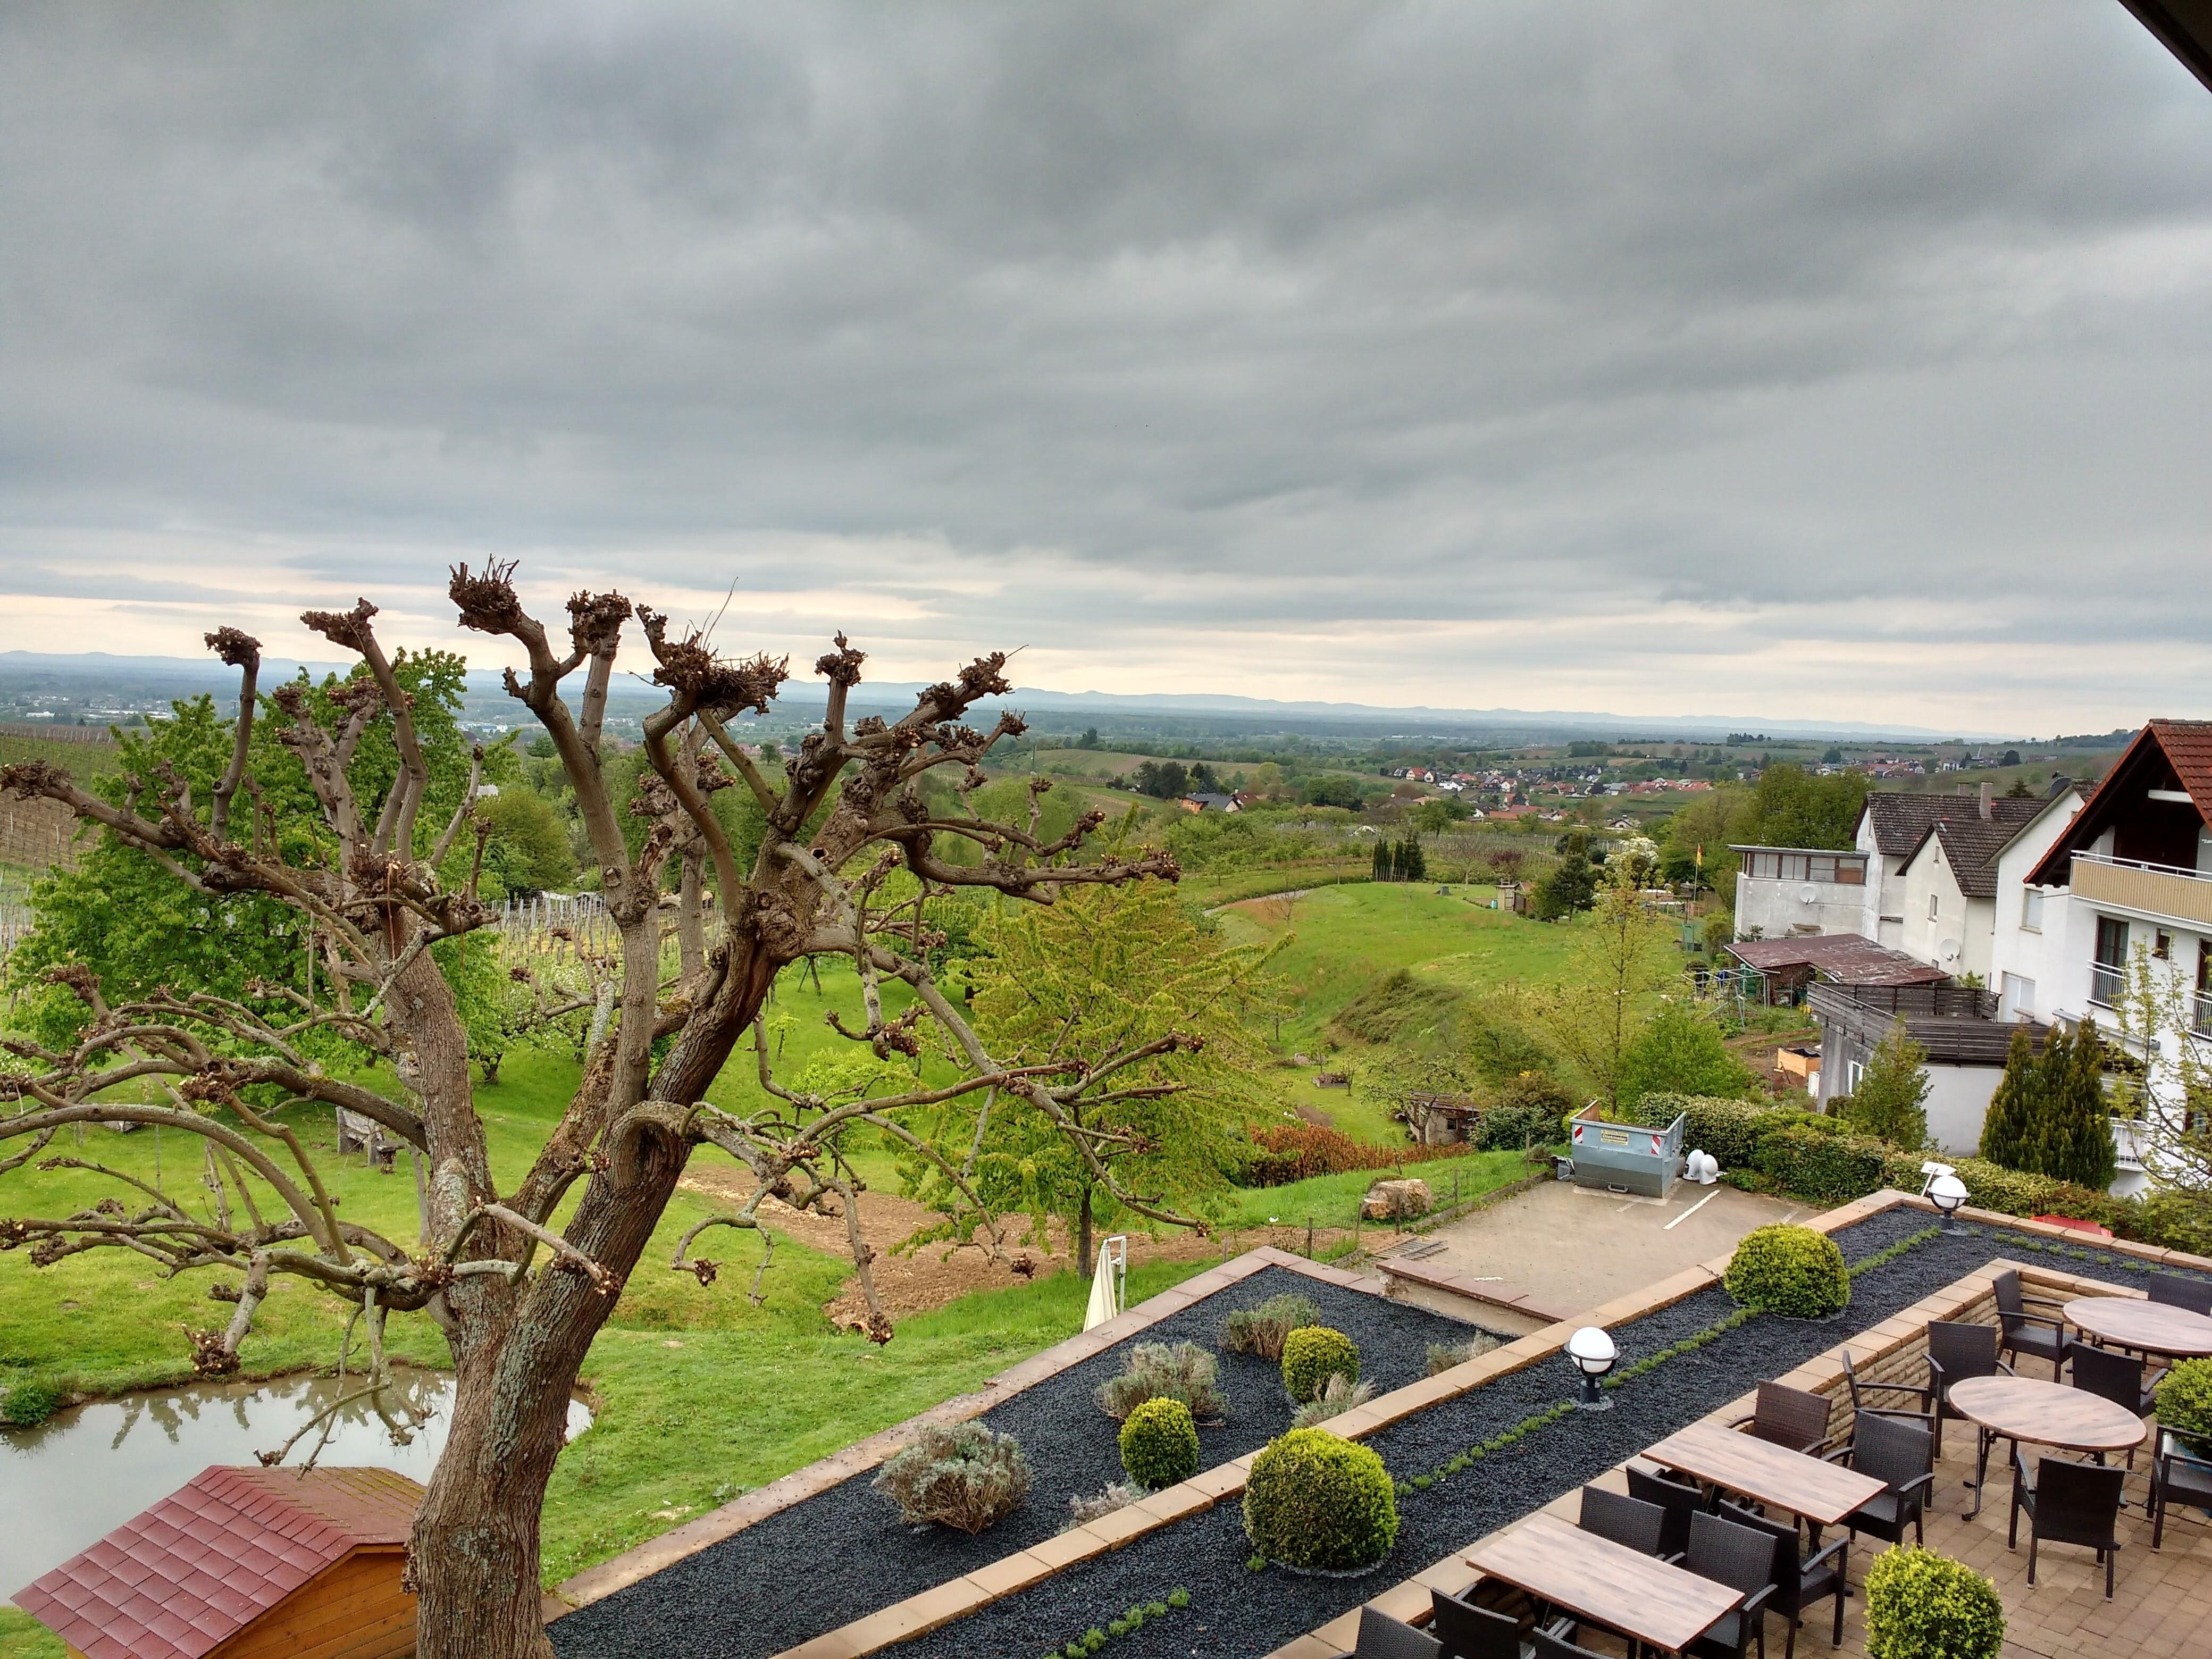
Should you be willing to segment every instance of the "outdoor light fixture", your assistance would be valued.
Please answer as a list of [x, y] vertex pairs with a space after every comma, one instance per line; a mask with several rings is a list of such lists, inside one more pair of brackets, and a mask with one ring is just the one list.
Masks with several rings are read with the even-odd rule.
[[1595, 1411], [1608, 1409], [1613, 1402], [1601, 1393], [1600, 1381], [1613, 1369], [1618, 1356], [1615, 1344], [1606, 1331], [1597, 1327], [1584, 1327], [1576, 1331], [1566, 1344], [1566, 1353], [1581, 1374], [1582, 1396], [1578, 1403], [1582, 1410]]
[[1947, 1172], [1933, 1178], [1928, 1188], [1927, 1195], [1941, 1212], [1944, 1231], [1956, 1231], [1953, 1224], [1957, 1212], [1967, 1200], [1969, 1194], [1966, 1185], [1954, 1173]]

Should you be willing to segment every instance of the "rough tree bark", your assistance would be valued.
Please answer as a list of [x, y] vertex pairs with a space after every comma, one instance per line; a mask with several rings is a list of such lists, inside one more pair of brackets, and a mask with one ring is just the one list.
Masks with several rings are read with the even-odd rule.
[[[29, 1140], [0, 1170], [18, 1169], [73, 1122], [144, 1121], [201, 1134], [290, 1212], [223, 1226], [166, 1200], [0, 1223], [0, 1249], [28, 1243], [42, 1266], [93, 1248], [131, 1248], [168, 1267], [244, 1269], [249, 1287], [228, 1331], [195, 1334], [196, 1364], [214, 1376], [231, 1370], [270, 1273], [301, 1276], [367, 1313], [380, 1383], [381, 1320], [388, 1310], [427, 1310], [448, 1335], [458, 1382], [448, 1439], [410, 1541], [422, 1659], [543, 1659], [538, 1517], [580, 1365], [647, 1249], [693, 1148], [711, 1140], [748, 1167], [750, 1200], [687, 1234], [668, 1267], [712, 1282], [717, 1265], [691, 1248], [708, 1224], [757, 1229], [761, 1200], [848, 1204], [860, 1184], [842, 1153], [842, 1133], [862, 1124], [894, 1136], [966, 1192], [962, 1175], [901, 1127], [899, 1114], [967, 1093], [1042, 1115], [1081, 1150], [1092, 1183], [1140, 1213], [1184, 1221], [1115, 1175], [1106, 1156], [1129, 1148], [1081, 1120], [1086, 1104], [1172, 1092], [1132, 1068], [1176, 1050], [1174, 1036], [1086, 1066], [991, 1054], [928, 975], [928, 901], [963, 884], [1045, 903], [1066, 884], [1176, 874], [1164, 854], [1081, 860], [1099, 814], [1050, 843], [1027, 825], [931, 815], [916, 781], [936, 766], [957, 769], [964, 800], [994, 741], [1024, 728], [1007, 714], [987, 733], [962, 723], [973, 704], [1008, 690], [994, 654], [923, 692], [900, 720], [845, 718], [864, 657], [842, 637], [815, 666], [828, 685], [824, 720], [775, 781], [723, 725], [741, 708], [764, 711], [787, 675], [783, 662], [727, 659], [617, 594], [574, 595], [565, 652], [524, 609], [505, 567], [459, 568], [450, 586], [463, 626], [516, 641], [529, 665], [507, 684], [546, 727], [574, 790], [621, 951], [611, 1018], [597, 1018], [577, 1094], [520, 1184], [499, 1191], [471, 1093], [465, 1026], [428, 947], [489, 922], [464, 844], [475, 782], [442, 833], [417, 824], [429, 780], [407, 699], [374, 631], [374, 605], [302, 619], [364, 665], [321, 715], [296, 684], [257, 696], [258, 641], [227, 629], [208, 641], [244, 679], [234, 757], [204, 811], [176, 776], [134, 779], [125, 805], [110, 804], [45, 763], [5, 768], [0, 788], [60, 801], [214, 902], [249, 891], [276, 897], [307, 915], [324, 944], [326, 1000], [264, 985], [242, 1003], [182, 988], [112, 1008], [88, 972], [61, 971], [88, 1008], [83, 1037], [66, 1051], [6, 1039], [15, 1066], [0, 1072], [0, 1146]], [[936, 1043], [963, 1068], [955, 1085], [829, 1098], [781, 1088], [756, 1046], [772, 1108], [738, 1116], [703, 1099], [787, 966], [826, 954], [852, 961], [862, 982], [866, 1026], [837, 1030], [886, 1060]], [[424, 1237], [412, 1249], [338, 1218], [283, 1112], [308, 1101], [361, 1111], [405, 1142], [424, 1167]], [[667, 700], [644, 724], [648, 772], [634, 809], [648, 821], [640, 851], [629, 852], [599, 760], [607, 691], [626, 624], [639, 621]], [[251, 727], [267, 718], [304, 768], [339, 854], [325, 865], [290, 865], [249, 820]], [[308, 1030], [334, 1030], [390, 1066], [402, 1090], [390, 1097], [305, 1060], [298, 1045]], [[708, 799], [724, 787], [751, 791], [769, 826], [750, 871], [740, 871]], [[390, 732], [402, 765], [379, 799], [361, 797], [351, 763], [371, 727]], [[955, 1235], [996, 1255], [1000, 1223], [970, 1193]], [[663, 875], [676, 859], [678, 971], [664, 978]], [[172, 1091], [166, 1107], [117, 1103], [111, 1092], [151, 1076]], [[980, 865], [950, 864], [935, 849], [950, 835], [982, 848]], [[556, 1234], [549, 1218], [580, 1182], [574, 1216]], [[906, 1012], [886, 1013], [884, 981], [908, 988]], [[856, 1267], [872, 1305], [874, 1292], [856, 1231]], [[562, 688], [580, 671], [583, 693], [573, 709]]]

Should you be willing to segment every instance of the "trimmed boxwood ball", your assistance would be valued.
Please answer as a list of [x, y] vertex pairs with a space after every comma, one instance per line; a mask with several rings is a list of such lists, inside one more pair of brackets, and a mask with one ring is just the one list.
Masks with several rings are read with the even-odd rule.
[[1246, 1533], [1259, 1555], [1292, 1568], [1346, 1572], [1371, 1566], [1387, 1557], [1397, 1536], [1399, 1522], [1392, 1481], [1380, 1456], [1367, 1448], [1340, 1438], [1323, 1428], [1292, 1431], [1272, 1442], [1254, 1458], [1243, 1504]]
[[1351, 1338], [1331, 1327], [1310, 1326], [1289, 1331], [1284, 1339], [1281, 1365], [1284, 1383], [1292, 1402], [1302, 1405], [1315, 1399], [1332, 1374], [1344, 1376], [1350, 1384], [1358, 1382], [1360, 1372], [1359, 1350]]
[[1826, 1234], [1804, 1226], [1775, 1224], [1754, 1229], [1739, 1243], [1725, 1277], [1726, 1290], [1741, 1305], [1791, 1317], [1818, 1318], [1837, 1313], [1850, 1300], [1850, 1279], [1838, 1245]]
[[1133, 1481], [1148, 1489], [1159, 1489], [1192, 1478], [1200, 1468], [1200, 1446], [1194, 1422], [1188, 1407], [1177, 1400], [1163, 1397], [1147, 1401], [1133, 1408], [1119, 1431], [1119, 1449], [1123, 1468]]
[[2157, 1422], [2173, 1434], [2198, 1455], [2212, 1455], [2212, 1359], [2183, 1360], [2172, 1367], [2155, 1389]]
[[1898, 1547], [1875, 1558], [1866, 1576], [1867, 1652], [1869, 1659], [1996, 1659], [2003, 1644], [2006, 1623], [2001, 1601], [1991, 1580], [1962, 1563], [1923, 1548]]

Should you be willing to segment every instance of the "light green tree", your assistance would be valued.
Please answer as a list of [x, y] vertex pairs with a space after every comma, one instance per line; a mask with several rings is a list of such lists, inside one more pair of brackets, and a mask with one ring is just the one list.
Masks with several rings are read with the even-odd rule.
[[1908, 1151], [1918, 1151], [1927, 1144], [1928, 1133], [1924, 1103], [1931, 1085], [1926, 1070], [1927, 1053], [1901, 1025], [1894, 1025], [1874, 1050], [1850, 1096], [1845, 1115], [1863, 1133], [1880, 1138]]
[[1523, 993], [1523, 1016], [1615, 1106], [1622, 1105], [1626, 1058], [1648, 1023], [1651, 994], [1674, 980], [1679, 971], [1674, 928], [1644, 904], [1632, 883], [1615, 879], [1599, 888], [1593, 911], [1582, 926], [1569, 972], [1562, 983]]

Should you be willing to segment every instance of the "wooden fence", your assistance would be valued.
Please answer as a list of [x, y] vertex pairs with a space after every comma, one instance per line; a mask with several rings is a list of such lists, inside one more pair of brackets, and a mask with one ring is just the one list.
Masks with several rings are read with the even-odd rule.
[[551, 956], [556, 961], [574, 958], [580, 952], [602, 956], [619, 951], [619, 934], [598, 894], [540, 894], [503, 902], [498, 930], [502, 950], [511, 956]]

